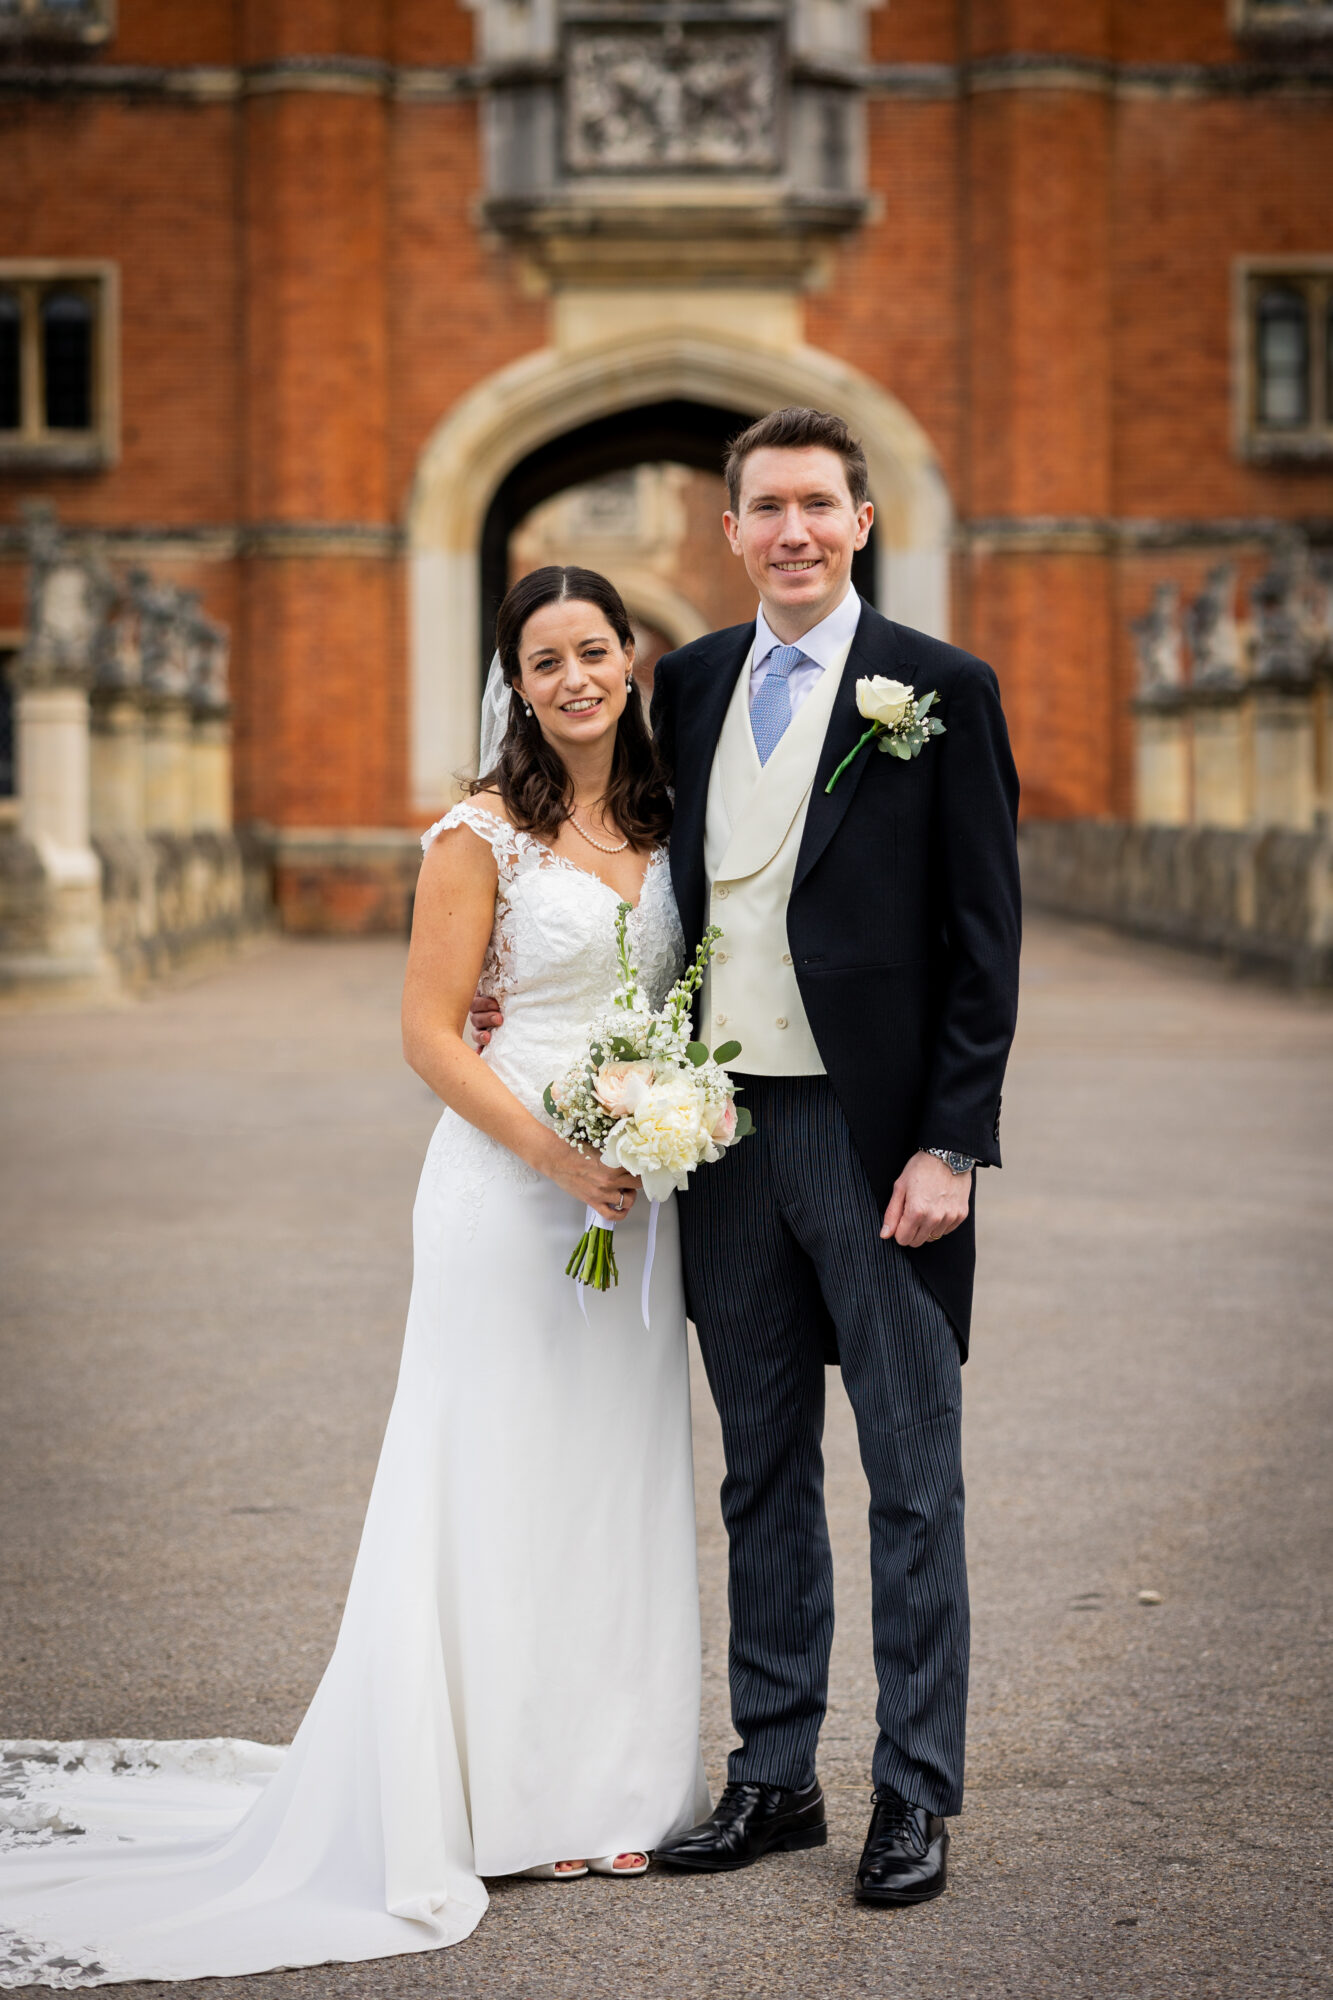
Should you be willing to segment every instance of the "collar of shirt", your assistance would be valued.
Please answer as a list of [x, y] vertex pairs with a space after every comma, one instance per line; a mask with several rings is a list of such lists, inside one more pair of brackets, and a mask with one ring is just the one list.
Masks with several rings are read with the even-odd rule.
[[[845, 596], [832, 612], [793, 643], [798, 646], [810, 664], [821, 671], [841, 652], [845, 651], [854, 635], [861, 611], [861, 601], [854, 588], [849, 587]], [[783, 643], [773, 634], [761, 606], [757, 614], [752, 669], [752, 692], [767, 670], [767, 658], [774, 646]]]

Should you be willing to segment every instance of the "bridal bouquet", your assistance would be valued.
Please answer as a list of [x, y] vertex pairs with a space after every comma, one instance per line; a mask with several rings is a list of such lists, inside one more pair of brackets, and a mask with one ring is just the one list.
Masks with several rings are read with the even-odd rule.
[[[704, 935], [692, 964], [655, 1013], [643, 1003], [626, 933], [632, 906], [622, 902], [616, 916], [618, 979], [612, 1007], [592, 1024], [587, 1049], [563, 1076], [547, 1086], [543, 1102], [556, 1130], [572, 1145], [594, 1149], [606, 1166], [618, 1166], [639, 1178], [654, 1205], [685, 1184], [693, 1168], [719, 1159], [723, 1150], [752, 1131], [751, 1113], [735, 1104], [735, 1087], [723, 1066], [741, 1052], [735, 1040], [710, 1051], [690, 1033], [691, 1004], [721, 931], [712, 926]], [[618, 1280], [612, 1230], [589, 1208], [587, 1224], [565, 1270], [575, 1281], [603, 1291]]]

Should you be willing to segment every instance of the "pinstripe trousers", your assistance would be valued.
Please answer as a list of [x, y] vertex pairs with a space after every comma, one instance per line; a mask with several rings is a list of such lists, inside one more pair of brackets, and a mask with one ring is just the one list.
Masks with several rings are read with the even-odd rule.
[[949, 1321], [903, 1250], [878, 1238], [882, 1214], [826, 1077], [739, 1078], [756, 1132], [697, 1175], [679, 1201], [686, 1292], [723, 1431], [726, 1471], [720, 1499], [729, 1539], [730, 1683], [733, 1722], [741, 1743], [728, 1760], [731, 1780], [801, 1788], [814, 1780], [833, 1626], [832, 1568], [823, 1496], [824, 1328], [831, 1317], [869, 1489], [874, 1653], [878, 1690], [872, 1782], [938, 1814], [956, 1813], [961, 1805], [969, 1635], [964, 1543], [959, 1349]]

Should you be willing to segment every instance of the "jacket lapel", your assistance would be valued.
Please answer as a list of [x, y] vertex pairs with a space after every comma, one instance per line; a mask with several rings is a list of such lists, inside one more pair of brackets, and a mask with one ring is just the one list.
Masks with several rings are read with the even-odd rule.
[[693, 947], [703, 928], [705, 892], [704, 840], [708, 790], [714, 757], [736, 682], [754, 641], [754, 621], [717, 636], [719, 643], [700, 642], [700, 668], [680, 690], [681, 707], [676, 720], [676, 791], [670, 852], [672, 881], [688, 944]]
[[876, 747], [869, 744], [842, 775], [831, 794], [825, 789], [834, 771], [868, 726], [856, 706], [856, 680], [890, 672], [897, 652], [896, 628], [868, 605], [864, 605], [836, 695], [815, 778], [793, 884], [793, 891], [811, 870], [838, 829]]

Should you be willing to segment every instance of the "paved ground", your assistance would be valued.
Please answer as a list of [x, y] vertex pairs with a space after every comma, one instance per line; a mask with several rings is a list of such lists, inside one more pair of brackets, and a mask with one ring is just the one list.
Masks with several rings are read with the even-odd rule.
[[[882, 2000], [1304, 1996], [1328, 1991], [1328, 1723], [1329, 1357], [1333, 1291], [1333, 1011], [1093, 931], [1033, 927], [1022, 1029], [1005, 1101], [1006, 1171], [982, 1181], [982, 1278], [967, 1407], [975, 1646], [969, 1804], [955, 1831], [953, 1889], [941, 1903], [894, 1916], [858, 1910], [848, 1892], [866, 1817], [871, 1714], [862, 1485], [846, 1405], [836, 1395], [828, 1440], [840, 1620], [821, 1765], [834, 1821], [830, 1846], [725, 1879], [503, 1886], [476, 1937], [447, 1954], [182, 1988], [202, 2000], [496, 1995], [521, 2000], [676, 2000], [676, 1996], [882, 1995]], [[290, 1735], [329, 1653], [391, 1389], [408, 1282], [409, 1206], [433, 1103], [398, 1060], [395, 1013], [403, 954], [394, 943], [284, 943], [205, 980], [119, 1012], [0, 1020], [5, 1109], [0, 1222], [8, 1300], [0, 1372], [0, 1734]], [[696, 1399], [707, 1662], [704, 1738], [715, 1781], [728, 1743], [716, 1424], [701, 1380]]]

